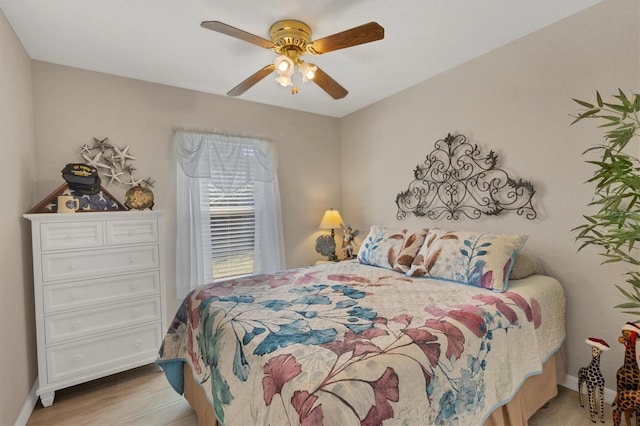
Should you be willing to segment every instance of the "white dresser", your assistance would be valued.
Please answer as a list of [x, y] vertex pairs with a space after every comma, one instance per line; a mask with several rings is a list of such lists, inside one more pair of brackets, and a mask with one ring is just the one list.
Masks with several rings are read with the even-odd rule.
[[32, 225], [34, 284], [39, 383], [37, 392], [45, 408], [53, 403], [56, 390], [153, 362], [156, 358], [166, 328], [163, 249], [163, 214], [159, 211], [25, 214]]

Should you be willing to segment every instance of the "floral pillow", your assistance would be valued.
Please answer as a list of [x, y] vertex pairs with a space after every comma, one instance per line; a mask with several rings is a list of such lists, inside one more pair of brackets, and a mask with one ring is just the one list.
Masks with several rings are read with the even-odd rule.
[[461, 231], [448, 231], [439, 229], [429, 230], [423, 245], [415, 258], [407, 275], [417, 277], [421, 276], [452, 281], [502, 292], [506, 290], [510, 273], [517, 253], [529, 237], [525, 235], [508, 235]]
[[358, 259], [360, 263], [394, 270], [399, 272], [406, 273], [410, 268], [415, 257], [423, 243], [428, 230], [424, 229], [409, 230], [405, 229], [387, 228], [373, 225], [369, 233], [363, 242], [359, 250]]

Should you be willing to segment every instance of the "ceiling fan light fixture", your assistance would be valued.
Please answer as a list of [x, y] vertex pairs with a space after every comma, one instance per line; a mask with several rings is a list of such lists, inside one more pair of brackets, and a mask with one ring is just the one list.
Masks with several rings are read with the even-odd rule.
[[274, 64], [276, 68], [276, 72], [281, 76], [285, 76], [289, 77], [293, 74], [294, 70], [294, 63], [292, 59], [285, 55], [280, 55], [275, 59]]
[[321, 69], [312, 64], [307, 64], [299, 58], [306, 54], [319, 55], [383, 39], [384, 35], [384, 28], [374, 21], [336, 33], [319, 39], [313, 40], [310, 26], [300, 21], [287, 19], [276, 22], [272, 25], [269, 32], [269, 40], [219, 21], [202, 21], [201, 27], [242, 40], [272, 51], [279, 55], [274, 62], [265, 66], [247, 78], [227, 93], [228, 96], [239, 96], [274, 71], [278, 74], [276, 81], [283, 86], [292, 87], [292, 93], [297, 93], [298, 87], [293, 85], [291, 80], [296, 68], [301, 72], [303, 83], [311, 80], [334, 99], [343, 99], [349, 92]]
[[317, 70], [317, 66], [313, 64], [309, 64], [304, 62], [303, 61], [299, 67], [299, 70], [302, 75], [302, 81], [305, 83], [313, 79]]

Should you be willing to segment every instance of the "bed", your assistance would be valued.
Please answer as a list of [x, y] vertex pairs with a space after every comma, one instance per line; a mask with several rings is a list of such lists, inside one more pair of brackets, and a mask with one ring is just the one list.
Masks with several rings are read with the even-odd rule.
[[[399, 261], [412, 241], [406, 234], [392, 253], [382, 243], [374, 247], [371, 231], [356, 260], [330, 263], [276, 273], [229, 280], [197, 288], [185, 298], [165, 336], [158, 361], [175, 390], [186, 397], [197, 412], [200, 424], [248, 425], [311, 424], [340, 425], [369, 424], [526, 424], [527, 418], [557, 393], [557, 383], [563, 379], [560, 351], [565, 336], [564, 323], [565, 298], [561, 285], [554, 278], [535, 274], [506, 282], [500, 290], [486, 288], [487, 272], [478, 275], [480, 285], [465, 285], [453, 279], [436, 277], [433, 256], [414, 249], [410, 260]], [[487, 251], [487, 243], [475, 242], [472, 250], [455, 248], [475, 261]], [[374, 260], [374, 253], [366, 250], [383, 246], [386, 261]], [[517, 250], [508, 249], [512, 254], [503, 271], [509, 276]], [[447, 251], [431, 238], [431, 246], [441, 255]], [[427, 261], [431, 267], [421, 273], [418, 260]], [[423, 235], [419, 247], [429, 244], [429, 235]], [[477, 275], [479, 268], [466, 268]]]

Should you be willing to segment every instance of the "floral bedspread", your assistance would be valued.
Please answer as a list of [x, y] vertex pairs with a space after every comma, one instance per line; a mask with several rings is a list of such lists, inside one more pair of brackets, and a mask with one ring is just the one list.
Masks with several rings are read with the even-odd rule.
[[189, 363], [206, 393], [220, 423], [224, 425], [242, 425], [465, 424], [481, 424], [493, 409], [509, 401], [527, 377], [541, 372], [542, 364], [564, 341], [564, 295], [558, 282], [550, 277], [534, 276], [509, 283], [509, 291], [503, 293], [431, 279], [409, 278], [402, 274], [349, 261], [287, 271], [273, 275], [260, 275], [201, 287], [187, 296], [176, 315], [164, 340], [158, 361], [175, 389], [181, 393], [182, 362]]

